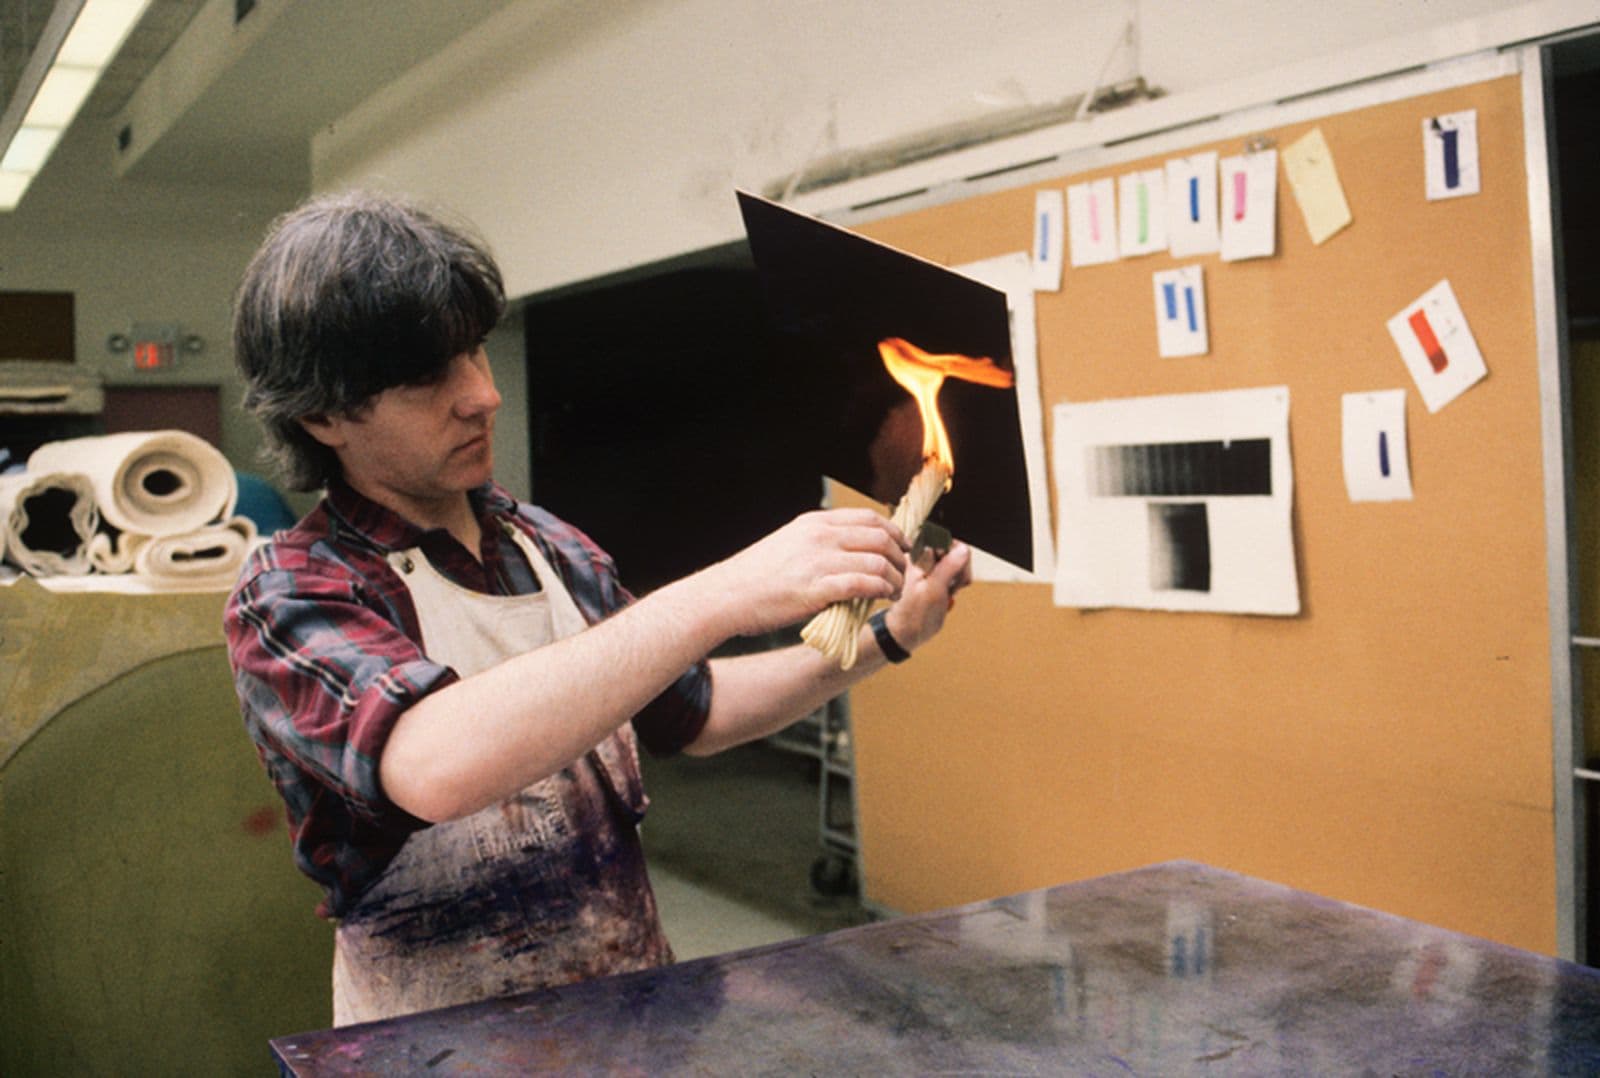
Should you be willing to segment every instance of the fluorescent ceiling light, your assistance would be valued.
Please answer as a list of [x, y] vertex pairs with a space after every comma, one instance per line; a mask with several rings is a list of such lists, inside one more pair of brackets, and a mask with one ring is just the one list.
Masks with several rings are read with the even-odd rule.
[[110, 62], [148, 5], [149, 0], [87, 0], [57, 54], [56, 63], [101, 69]]
[[13, 210], [90, 93], [100, 77], [152, 0], [57, 0], [47, 24], [0, 119], [0, 212]]
[[98, 81], [99, 69], [63, 66], [59, 64], [51, 67], [39, 87], [23, 120], [23, 127], [67, 127]]
[[4, 172], [0, 170], [0, 210], [7, 211], [15, 208], [32, 178], [32, 174]]
[[31, 174], [38, 172], [53, 150], [62, 133], [62, 129], [24, 126], [18, 129], [0, 162], [0, 171]]

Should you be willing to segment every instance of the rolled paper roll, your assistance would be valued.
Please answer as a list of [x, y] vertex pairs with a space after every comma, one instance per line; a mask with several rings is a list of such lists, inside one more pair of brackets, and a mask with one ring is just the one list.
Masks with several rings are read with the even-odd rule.
[[4, 558], [33, 576], [83, 575], [91, 571], [89, 544], [100, 523], [92, 484], [88, 476], [71, 472], [43, 473], [23, 472], [0, 477], [0, 531], [3, 535]]
[[132, 571], [139, 547], [148, 542], [151, 537], [127, 532], [119, 532], [114, 535], [105, 531], [100, 531], [91, 538], [89, 545], [89, 556], [95, 572], [103, 574], [122, 574]]
[[226, 523], [207, 526], [187, 533], [152, 537], [136, 547], [132, 570], [135, 574], [166, 582], [188, 581], [217, 578], [230, 579], [237, 574], [246, 556], [258, 537], [253, 521], [237, 515]]
[[187, 533], [232, 516], [238, 493], [234, 470], [219, 451], [200, 438], [180, 430], [128, 432], [49, 443], [36, 449], [28, 460], [28, 472], [70, 471], [89, 476], [100, 515], [110, 524], [124, 532], [155, 536]]

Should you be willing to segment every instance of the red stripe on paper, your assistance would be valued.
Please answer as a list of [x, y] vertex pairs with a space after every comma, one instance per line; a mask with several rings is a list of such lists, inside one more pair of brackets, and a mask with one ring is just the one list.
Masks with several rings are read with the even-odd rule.
[[1408, 321], [1435, 373], [1443, 372], [1448, 364], [1448, 359], [1433, 330], [1423, 309], [1418, 309], [1409, 316]]

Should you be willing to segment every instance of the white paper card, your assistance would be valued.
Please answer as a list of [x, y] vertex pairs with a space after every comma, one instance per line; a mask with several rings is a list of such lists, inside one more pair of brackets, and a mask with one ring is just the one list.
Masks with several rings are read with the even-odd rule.
[[1433, 414], [1487, 375], [1486, 365], [1448, 280], [1443, 280], [1388, 321], [1387, 328], [1415, 382], [1429, 412]]
[[1168, 246], [1166, 220], [1165, 172], [1160, 168], [1122, 175], [1118, 180], [1119, 232], [1120, 252], [1123, 257], [1148, 254], [1166, 250]]
[[1118, 258], [1115, 186], [1111, 177], [1073, 185], [1067, 188], [1068, 221], [1070, 258], [1072, 266], [1086, 266], [1114, 262]]
[[1292, 525], [1293, 478], [1288, 433], [1289, 388], [1275, 387], [1055, 405], [1052, 446], [1059, 521], [1054, 599], [1057, 605], [1292, 615], [1300, 611]]
[[1409, 472], [1405, 407], [1406, 390], [1390, 390], [1345, 394], [1342, 398], [1342, 429], [1343, 471], [1350, 500], [1354, 502], [1411, 500], [1413, 496]]
[[1030, 279], [1030, 257], [1020, 252], [952, 268], [1005, 294], [1008, 308], [1016, 394], [1030, 501], [1035, 570], [1033, 575], [974, 547], [973, 571], [975, 580], [1043, 583], [1053, 579], [1054, 563], [1041, 393], [1039, 383], [1034, 291]]
[[1436, 200], [1479, 194], [1480, 181], [1475, 109], [1423, 119], [1422, 123], [1427, 199]]
[[1219, 164], [1221, 235], [1220, 256], [1224, 262], [1271, 256], [1275, 253], [1276, 227], [1276, 189], [1277, 151], [1269, 149], [1222, 159]]
[[1167, 221], [1170, 253], [1175, 257], [1181, 258], [1218, 251], [1220, 242], [1218, 221], [1217, 168], [1218, 155], [1213, 151], [1167, 161], [1165, 183], [1168, 200]]
[[1156, 323], [1159, 353], [1163, 358], [1203, 355], [1209, 351], [1203, 271], [1200, 264], [1157, 272], [1153, 275]]
[[1036, 191], [1035, 210], [1034, 243], [1031, 262], [1033, 288], [1040, 291], [1058, 292], [1061, 288], [1064, 263], [1065, 211], [1063, 190], [1052, 188]]

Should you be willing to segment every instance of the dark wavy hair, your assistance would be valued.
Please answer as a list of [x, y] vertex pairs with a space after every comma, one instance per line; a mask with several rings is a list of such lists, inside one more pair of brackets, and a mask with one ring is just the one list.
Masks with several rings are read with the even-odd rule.
[[476, 348], [504, 315], [506, 300], [501, 273], [485, 244], [465, 227], [397, 198], [360, 191], [313, 198], [277, 220], [246, 269], [234, 304], [233, 339], [235, 361], [246, 385], [243, 407], [261, 422], [266, 440], [264, 455], [292, 490], [315, 490], [341, 474], [337, 456], [301, 428], [303, 418], [352, 413], [389, 387], [426, 382], [442, 373], [453, 357]]

